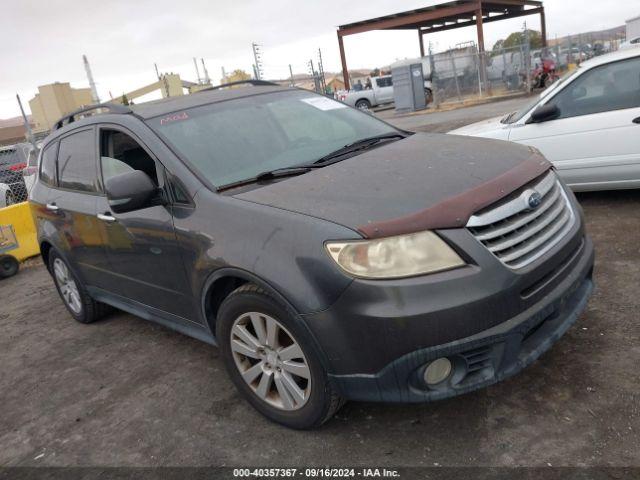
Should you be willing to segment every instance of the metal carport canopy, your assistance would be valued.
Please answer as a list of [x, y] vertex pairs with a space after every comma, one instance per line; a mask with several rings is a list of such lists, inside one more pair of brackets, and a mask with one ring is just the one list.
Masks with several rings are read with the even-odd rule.
[[[541, 0], [456, 0], [423, 8], [347, 24], [339, 26], [337, 31], [345, 88], [350, 89], [349, 77], [343, 42], [344, 36], [376, 30], [417, 30], [419, 39], [421, 56], [425, 56], [423, 35], [468, 26], [476, 25], [477, 31], [479, 53], [484, 54], [484, 41], [483, 24], [489, 22], [535, 14], [540, 14], [543, 48], [547, 45], [544, 8]], [[482, 68], [483, 81], [486, 79], [486, 69]]]

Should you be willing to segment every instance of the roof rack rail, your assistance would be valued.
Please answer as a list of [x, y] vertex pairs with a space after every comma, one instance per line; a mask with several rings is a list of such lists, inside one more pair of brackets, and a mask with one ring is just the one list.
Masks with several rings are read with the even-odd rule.
[[123, 114], [132, 113], [132, 110], [128, 106], [112, 103], [104, 103], [100, 104], [96, 104], [81, 108], [70, 113], [62, 117], [54, 124], [53, 129], [54, 130], [61, 128], [65, 125], [75, 122], [75, 116], [87, 112], [99, 109], [103, 109], [108, 110], [109, 113], [118, 113]]
[[216, 90], [233, 86], [240, 85], [244, 85], [246, 84], [256, 86], [281, 86], [278, 84], [273, 82], [262, 80], [244, 80], [240, 81], [237, 81], [219, 85], [206, 88], [198, 91], [207, 91]]

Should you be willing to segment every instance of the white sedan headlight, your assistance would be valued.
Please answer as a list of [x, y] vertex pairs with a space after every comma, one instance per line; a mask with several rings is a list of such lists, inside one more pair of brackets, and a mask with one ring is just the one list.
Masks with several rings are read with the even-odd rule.
[[364, 278], [383, 279], [404, 277], [420, 275], [460, 267], [466, 264], [455, 251], [434, 233], [430, 231], [371, 240], [343, 241], [332, 241], [326, 243], [327, 251], [340, 267], [351, 275]]

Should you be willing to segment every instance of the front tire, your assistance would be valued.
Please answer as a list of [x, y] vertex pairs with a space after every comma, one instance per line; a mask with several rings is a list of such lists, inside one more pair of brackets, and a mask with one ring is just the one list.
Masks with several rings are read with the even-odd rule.
[[74, 319], [78, 322], [87, 324], [95, 322], [104, 316], [108, 310], [108, 306], [96, 301], [90, 297], [81, 281], [75, 276], [64, 259], [54, 250], [52, 249], [49, 255], [49, 270], [53, 277], [56, 288], [65, 306]]
[[256, 285], [248, 284], [235, 289], [224, 301], [217, 312], [216, 333], [225, 366], [236, 387], [254, 408], [271, 420], [291, 428], [302, 429], [317, 427], [332, 417], [342, 404], [341, 399], [323, 367], [307, 333], [289, 311], [278, 301]]

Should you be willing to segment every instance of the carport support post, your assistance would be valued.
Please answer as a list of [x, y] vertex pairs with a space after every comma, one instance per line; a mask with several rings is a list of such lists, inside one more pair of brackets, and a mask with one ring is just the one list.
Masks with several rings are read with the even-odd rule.
[[423, 34], [420, 28], [418, 28], [418, 32], [420, 51], [420, 57], [424, 57], [425, 55], [424, 43]]
[[485, 55], [484, 37], [483, 30], [483, 15], [481, 5], [479, 2], [480, 7], [475, 11], [476, 20], [478, 43], [479, 54], [480, 60], [480, 79], [481, 83], [487, 91], [487, 77]]
[[340, 54], [342, 67], [343, 76], [345, 88], [347, 90], [351, 89], [350, 88], [349, 76], [347, 66], [342, 36], [339, 30], [337, 33]]
[[540, 15], [541, 29], [541, 37], [542, 45], [543, 49], [546, 49], [548, 45], [547, 41], [546, 22], [544, 7], [541, 7]]

